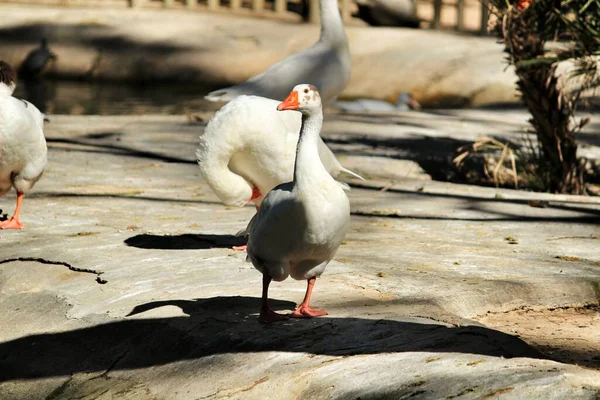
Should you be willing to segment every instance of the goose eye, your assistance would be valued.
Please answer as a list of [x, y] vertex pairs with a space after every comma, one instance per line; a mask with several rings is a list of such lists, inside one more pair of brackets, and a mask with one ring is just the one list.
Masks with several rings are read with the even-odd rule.
[[309, 91], [306, 87], [304, 90], [304, 93], [308, 93]]

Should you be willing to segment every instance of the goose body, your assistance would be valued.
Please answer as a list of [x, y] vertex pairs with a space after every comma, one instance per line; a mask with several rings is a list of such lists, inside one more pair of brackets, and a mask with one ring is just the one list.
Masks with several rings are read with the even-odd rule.
[[306, 82], [317, 86], [325, 104], [335, 98], [346, 86], [350, 79], [351, 63], [348, 45], [341, 17], [339, 12], [337, 0], [320, 0], [321, 24], [321, 31], [319, 40], [312, 46], [298, 53], [294, 54], [271, 66], [261, 74], [255, 76], [240, 84], [209, 93], [205, 98], [212, 101], [229, 101], [240, 95], [256, 95], [273, 99], [284, 99], [289, 92], [289, 88], [301, 83]]
[[406, 92], [401, 92], [396, 101], [395, 105], [383, 100], [364, 98], [359, 98], [352, 101], [338, 101], [333, 105], [343, 111], [348, 112], [389, 112], [400, 111], [419, 110], [421, 107], [419, 103], [412, 97], [412, 95]]
[[[261, 203], [265, 194], [278, 185], [292, 180], [297, 143], [302, 122], [300, 113], [286, 113], [277, 111], [278, 101], [256, 96], [239, 96], [224, 106], [212, 117], [200, 138], [196, 155], [202, 176], [221, 201], [228, 205], [242, 206], [253, 200], [258, 207]], [[336, 179], [342, 172], [358, 176], [342, 166], [319, 136], [317, 142], [319, 156], [328, 173]]]
[[17, 206], [13, 217], [9, 220], [0, 222], [0, 228], [6, 229], [10, 228], [17, 229], [22, 228], [23, 224], [19, 220], [20, 209], [24, 194], [35, 184], [42, 174], [47, 164], [47, 147], [43, 132], [44, 116], [34, 105], [26, 101], [11, 97], [15, 86], [15, 73], [8, 64], [0, 62], [0, 196], [6, 194], [13, 186], [17, 193]]
[[[322, 274], [343, 240], [348, 229], [350, 210], [349, 201], [341, 186], [333, 179], [320, 160], [319, 153], [319, 136], [323, 119], [320, 97], [316, 88], [312, 85], [302, 84], [296, 86], [288, 98], [278, 106], [278, 110], [301, 110], [302, 121], [295, 159], [293, 178], [290, 182], [280, 184], [268, 193], [257, 213], [247, 227], [248, 240], [247, 251], [248, 259], [263, 275], [263, 304], [260, 318], [261, 322], [271, 322], [284, 317], [270, 310], [267, 301], [268, 286], [271, 280], [282, 281], [289, 276], [298, 280], [306, 279], [308, 283], [305, 299], [291, 316], [298, 317], [315, 317], [327, 314], [323, 311], [311, 309], [309, 304], [313, 285], [317, 277]], [[298, 113], [281, 112], [282, 115]]]

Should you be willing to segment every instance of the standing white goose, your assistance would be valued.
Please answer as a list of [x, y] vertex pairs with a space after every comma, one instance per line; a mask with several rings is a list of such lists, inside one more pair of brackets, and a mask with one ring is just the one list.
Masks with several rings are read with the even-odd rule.
[[312, 46], [298, 53], [294, 54], [271, 66], [264, 72], [240, 84], [209, 93], [205, 98], [212, 101], [229, 101], [239, 95], [256, 95], [274, 99], [283, 99], [289, 93], [289, 88], [304, 82], [318, 86], [324, 103], [327, 103], [336, 97], [346, 86], [349, 81], [351, 72], [351, 63], [348, 44], [338, 6], [338, 0], [320, 0], [321, 30], [319, 40]]
[[306, 84], [296, 86], [287, 98], [276, 109], [280, 111], [289, 110], [301, 111], [302, 122], [295, 159], [293, 181], [279, 185], [268, 193], [257, 213], [248, 225], [248, 258], [263, 275], [262, 303], [259, 320], [266, 323], [282, 319], [287, 317], [276, 313], [268, 306], [268, 288], [271, 280], [283, 281], [290, 275], [296, 280], [307, 279], [308, 283], [304, 300], [290, 316], [295, 317], [315, 317], [326, 315], [325, 311], [310, 308], [310, 298], [316, 278], [322, 274], [343, 240], [348, 229], [350, 210], [349, 201], [341, 186], [334, 180], [324, 167], [319, 157], [319, 134], [323, 123], [322, 102], [316, 87]]
[[6, 63], [0, 60], [0, 196], [6, 194], [13, 186], [17, 193], [17, 202], [15, 212], [10, 219], [0, 222], [0, 229], [22, 229], [24, 226], [19, 219], [24, 194], [33, 186], [43, 173], [47, 163], [47, 147], [43, 132], [44, 116], [34, 105], [26, 101], [11, 97], [16, 85], [16, 75], [12, 67]]

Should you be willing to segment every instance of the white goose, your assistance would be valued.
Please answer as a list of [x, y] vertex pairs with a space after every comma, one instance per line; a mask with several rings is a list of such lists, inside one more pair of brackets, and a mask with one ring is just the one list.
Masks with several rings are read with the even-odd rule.
[[[224, 106], [212, 117], [200, 138], [196, 155], [202, 176], [221, 201], [227, 205], [243, 206], [252, 200], [258, 208], [265, 194], [278, 185], [292, 180], [297, 141], [302, 122], [300, 113], [282, 113], [277, 111], [278, 101], [255, 96], [239, 96]], [[335, 179], [343, 172], [362, 179], [359, 175], [344, 168], [319, 136], [317, 141], [319, 157], [327, 170]]]
[[273, 99], [283, 99], [289, 92], [289, 88], [301, 83], [306, 82], [317, 86], [325, 104], [335, 98], [345, 87], [350, 79], [351, 69], [351, 63], [347, 40], [338, 7], [338, 0], [320, 0], [321, 28], [320, 38], [313, 46], [298, 53], [294, 54], [271, 66], [264, 72], [240, 84], [209, 93], [204, 99], [215, 101], [229, 101], [240, 95], [256, 95]]
[[16, 75], [12, 67], [6, 63], [0, 60], [0, 195], [6, 194], [13, 186], [17, 193], [17, 202], [15, 212], [10, 219], [0, 222], [0, 229], [21, 229], [25, 226], [19, 220], [21, 207], [24, 195], [36, 182], [41, 176], [47, 164], [47, 147], [43, 132], [44, 116], [34, 105], [26, 101], [11, 97], [16, 85]]
[[350, 210], [349, 201], [342, 188], [331, 176], [320, 161], [319, 154], [319, 134], [323, 123], [322, 102], [316, 87], [306, 84], [296, 86], [287, 98], [276, 109], [280, 111], [287, 110], [299, 110], [303, 119], [298, 142], [292, 181], [278, 186], [268, 193], [257, 213], [247, 226], [248, 242], [247, 250], [248, 258], [263, 275], [262, 305], [259, 320], [267, 324], [287, 317], [276, 313], [268, 306], [268, 288], [271, 280], [283, 281], [290, 275], [296, 280], [307, 279], [308, 283], [306, 294], [302, 303], [290, 316], [295, 317], [315, 317], [326, 315], [325, 311], [310, 308], [310, 298], [316, 278], [322, 274], [343, 240], [348, 229]]

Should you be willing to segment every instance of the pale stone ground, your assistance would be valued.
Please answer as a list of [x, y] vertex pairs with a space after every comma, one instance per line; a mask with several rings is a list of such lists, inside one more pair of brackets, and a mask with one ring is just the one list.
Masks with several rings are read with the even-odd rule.
[[[232, 234], [240, 230], [254, 213], [253, 207], [225, 208], [200, 179], [194, 159], [195, 144], [204, 124], [188, 122], [183, 116], [91, 117], [53, 116], [46, 129], [50, 150], [48, 171], [24, 202], [24, 231], [0, 231], [0, 399], [142, 399], [263, 398], [568, 399], [597, 399], [600, 394], [597, 306], [600, 300], [600, 200], [592, 197], [562, 196], [444, 183], [431, 180], [418, 163], [429, 169], [461, 144], [482, 134], [519, 139], [526, 116], [522, 111], [467, 111], [376, 115], [327, 114], [324, 136], [344, 163], [370, 176], [368, 182], [358, 182], [349, 193], [353, 212], [350, 234], [315, 288], [314, 305], [329, 310], [330, 316], [312, 320], [295, 320], [267, 326], [257, 323], [261, 275], [229, 246], [240, 243]], [[276, 310], [290, 310], [301, 300], [306, 284], [289, 280], [271, 285]], [[598, 146], [597, 124], [581, 135], [584, 151], [594, 154]], [[12, 212], [13, 196], [0, 199], [0, 208]], [[529, 207], [529, 199], [549, 200], [547, 208]]]

